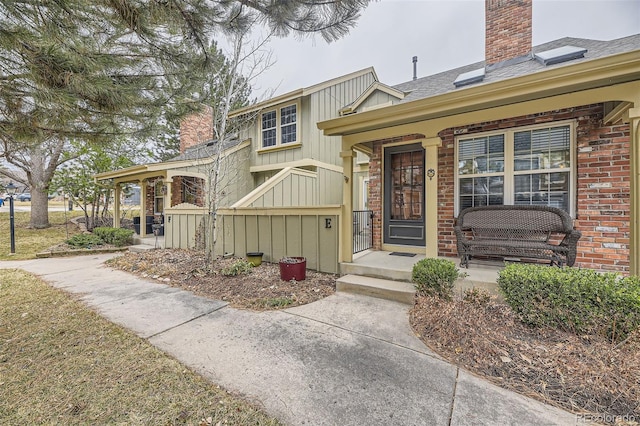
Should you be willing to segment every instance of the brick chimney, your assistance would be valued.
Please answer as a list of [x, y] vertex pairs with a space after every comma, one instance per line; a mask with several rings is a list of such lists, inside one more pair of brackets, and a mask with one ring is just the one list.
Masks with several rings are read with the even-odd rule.
[[532, 0], [485, 0], [486, 33], [485, 38], [485, 62], [487, 67], [509, 60], [526, 56], [531, 53], [532, 41]]
[[184, 153], [187, 148], [213, 139], [212, 107], [204, 106], [202, 111], [194, 113], [182, 119], [180, 123], [180, 153]]

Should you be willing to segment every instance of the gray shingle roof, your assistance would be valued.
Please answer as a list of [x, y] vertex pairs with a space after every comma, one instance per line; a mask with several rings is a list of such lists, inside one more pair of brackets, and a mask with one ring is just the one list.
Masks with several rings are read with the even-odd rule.
[[[182, 161], [204, 159], [212, 157], [218, 152], [218, 140], [211, 140], [200, 144], [192, 146], [186, 149], [185, 152], [167, 161], [168, 162]], [[235, 138], [225, 140], [221, 149], [222, 152], [239, 144], [241, 140]]]
[[478, 69], [486, 66], [484, 61], [478, 62], [440, 73], [399, 84], [392, 87], [409, 94], [400, 103], [408, 102], [467, 88], [520, 76], [527, 75], [546, 70], [626, 52], [640, 50], [640, 34], [608, 41], [573, 38], [567, 37], [532, 47], [533, 54], [565, 46], [574, 46], [588, 49], [584, 57], [557, 64], [545, 66], [533, 58], [522, 62], [497, 68], [487, 72], [482, 82], [472, 84], [456, 88], [453, 83], [460, 74]]

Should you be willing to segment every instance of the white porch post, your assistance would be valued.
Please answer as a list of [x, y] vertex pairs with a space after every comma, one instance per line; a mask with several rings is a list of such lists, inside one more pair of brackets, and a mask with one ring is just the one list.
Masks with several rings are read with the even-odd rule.
[[353, 201], [353, 163], [355, 154], [351, 146], [343, 141], [342, 144], [342, 150], [340, 154], [343, 160], [343, 175], [344, 179], [343, 186], [343, 195], [342, 222], [340, 232], [342, 241], [339, 245], [339, 262], [352, 262], [353, 258], [353, 228], [352, 223]]
[[[436, 258], [438, 255], [438, 149], [442, 144], [440, 137], [432, 137], [422, 140], [422, 145], [425, 150], [425, 227], [426, 234], [425, 249], [425, 256], [428, 258]], [[430, 173], [434, 176], [429, 177]]]
[[113, 224], [114, 228], [119, 228], [120, 226], [120, 211], [121, 207], [120, 203], [121, 191], [121, 187], [120, 183], [116, 183], [115, 185], [114, 192], [114, 215]]
[[635, 102], [636, 107], [629, 110], [630, 138], [630, 170], [631, 174], [630, 191], [630, 231], [629, 250], [630, 274], [635, 275], [640, 275], [640, 193], [640, 154], [640, 102]]

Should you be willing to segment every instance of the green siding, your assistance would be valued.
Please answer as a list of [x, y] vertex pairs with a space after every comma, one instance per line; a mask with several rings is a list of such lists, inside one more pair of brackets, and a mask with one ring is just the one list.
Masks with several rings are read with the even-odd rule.
[[[231, 253], [238, 257], [244, 257], [246, 252], [259, 251], [264, 253], [263, 259], [267, 262], [276, 262], [284, 256], [304, 256], [307, 260], [307, 268], [330, 273], [338, 273], [338, 253], [339, 215], [333, 209], [325, 214], [319, 214], [313, 211], [303, 214], [254, 214], [249, 213], [223, 214], [219, 215], [218, 240], [216, 248], [216, 254]], [[331, 219], [331, 228], [325, 228], [325, 219]]]

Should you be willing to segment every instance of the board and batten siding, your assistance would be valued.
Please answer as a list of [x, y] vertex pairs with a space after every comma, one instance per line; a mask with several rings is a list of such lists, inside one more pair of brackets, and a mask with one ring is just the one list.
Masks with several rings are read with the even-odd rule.
[[237, 257], [244, 257], [247, 252], [262, 252], [264, 262], [277, 262], [282, 258], [288, 256], [301, 256], [306, 258], [308, 269], [337, 274], [339, 270], [338, 258], [339, 246], [340, 206], [331, 206], [322, 208], [258, 209], [248, 208], [219, 210], [218, 215], [218, 236], [215, 251], [215, 255], [232, 254]]
[[183, 249], [192, 249], [196, 247], [196, 241], [203, 229], [204, 223], [204, 214], [203, 209], [191, 209], [189, 210], [165, 209], [164, 236], [164, 244], [165, 248]]
[[377, 107], [390, 105], [398, 102], [398, 98], [394, 96], [380, 90], [377, 90], [370, 95], [369, 95], [365, 101], [357, 107], [358, 112], [366, 111], [367, 110], [377, 108]]
[[[281, 164], [306, 159], [310, 159], [338, 166], [343, 165], [339, 154], [341, 149], [340, 138], [324, 136], [317, 126], [317, 122], [338, 117], [340, 109], [357, 99], [375, 80], [375, 75], [371, 72], [340, 83], [329, 86], [301, 98], [298, 122], [300, 134], [300, 145], [289, 148], [283, 147], [278, 149], [261, 151], [260, 114], [254, 124], [248, 131], [248, 135], [254, 142], [251, 157], [251, 165], [256, 166], [267, 166], [273, 164]], [[282, 107], [295, 102], [289, 102], [275, 107]], [[268, 111], [273, 108], [265, 108], [264, 111]]]
[[247, 204], [247, 207], [258, 207], [309, 206], [318, 205], [317, 177], [315, 176], [292, 173], [267, 190], [256, 199]]

